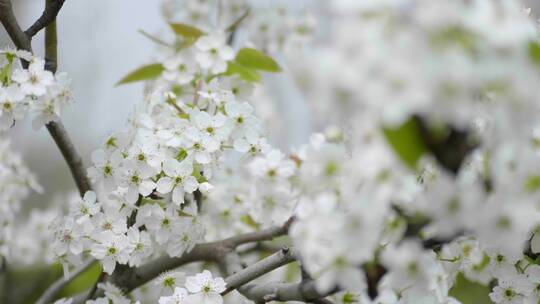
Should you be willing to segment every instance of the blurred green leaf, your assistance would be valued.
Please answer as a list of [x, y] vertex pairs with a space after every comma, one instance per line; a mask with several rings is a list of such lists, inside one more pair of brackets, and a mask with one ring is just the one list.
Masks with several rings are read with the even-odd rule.
[[20, 303], [27, 304], [33, 304], [54, 281], [62, 276], [62, 267], [58, 264], [52, 265], [34, 265], [17, 268], [8, 268], [6, 275], [2, 292], [0, 292], [0, 303], [5, 303], [16, 304]]
[[280, 72], [281, 68], [274, 59], [260, 51], [256, 49], [250, 48], [243, 48], [237, 53], [235, 61], [246, 67], [265, 71], [270, 72]]
[[241, 217], [240, 220], [247, 225], [255, 229], [259, 229], [260, 225], [249, 215], [246, 214]]
[[529, 42], [528, 50], [529, 56], [534, 63], [540, 66], [540, 43], [535, 41], [530, 41], [532, 42]]
[[141, 81], [154, 79], [161, 75], [164, 70], [163, 64], [156, 63], [155, 64], [151, 64], [141, 67], [130, 73], [121, 80], [116, 84], [117, 86], [123, 84]]
[[191, 38], [196, 39], [203, 35], [205, 35], [205, 33], [199, 29], [193, 26], [181, 23], [171, 23], [170, 26], [174, 32], [178, 35], [182, 36], [185, 38]]
[[494, 303], [490, 300], [489, 295], [490, 291], [488, 287], [478, 283], [472, 282], [467, 279], [460, 273], [457, 278], [454, 287], [450, 290], [449, 295], [457, 299], [463, 304], [491, 304]]
[[259, 82], [261, 79], [261, 77], [257, 70], [245, 66], [236, 62], [228, 62], [228, 68], [224, 75], [232, 75], [236, 74], [240, 76], [240, 78], [249, 82]]
[[74, 295], [82, 292], [90, 288], [94, 285], [102, 271], [102, 267], [101, 267], [100, 263], [95, 263], [84, 272], [74, 279], [67, 285], [62, 289], [58, 295], [58, 298], [66, 297]]
[[423, 154], [427, 152], [427, 149], [422, 139], [418, 122], [412, 118], [396, 128], [383, 128], [383, 132], [388, 142], [399, 157], [410, 167], [414, 169], [416, 168], [416, 164]]
[[9, 85], [13, 66], [13, 56], [6, 56], [7, 60], [7, 64], [3, 66], [0, 70], [0, 83], [4, 84], [5, 85]]

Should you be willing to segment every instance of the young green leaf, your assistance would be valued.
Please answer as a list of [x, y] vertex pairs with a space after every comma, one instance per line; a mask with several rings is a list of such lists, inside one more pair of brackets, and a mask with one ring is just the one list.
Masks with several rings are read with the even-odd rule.
[[176, 34], [184, 37], [185, 38], [192, 38], [196, 39], [205, 34], [206, 33], [197, 28], [190, 25], [185, 24], [181, 23], [171, 23], [170, 26]]
[[243, 48], [237, 53], [236, 57], [236, 61], [242, 65], [251, 68], [261, 70], [269, 72], [280, 72], [281, 68], [274, 59], [258, 50], [251, 48]]
[[528, 50], [529, 52], [529, 56], [534, 63], [539, 66], [540, 66], [540, 44], [539, 42], [531, 41], [529, 44]]
[[155, 63], [157, 64], [151, 64], [141, 67], [134, 71], [130, 73], [122, 79], [116, 84], [117, 86], [123, 84], [141, 81], [154, 79], [161, 75], [164, 70], [163, 64]]
[[427, 152], [427, 149], [421, 137], [418, 123], [412, 118], [396, 128], [383, 128], [383, 132], [387, 141], [399, 157], [410, 167], [414, 169], [417, 162], [423, 154]]
[[241, 78], [249, 82], [259, 82], [261, 79], [261, 77], [257, 70], [254, 69], [243, 65], [236, 62], [230, 61], [232, 62], [228, 62], [228, 67], [227, 71], [223, 74], [228, 75], [238, 74], [240, 77]]

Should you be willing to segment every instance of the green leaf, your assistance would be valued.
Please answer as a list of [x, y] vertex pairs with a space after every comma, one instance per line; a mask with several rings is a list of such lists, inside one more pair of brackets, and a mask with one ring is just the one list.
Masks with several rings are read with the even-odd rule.
[[0, 69], [0, 83], [2, 83], [5, 85], [9, 85], [10, 83], [10, 77], [12, 72], [13, 64], [13, 56], [6, 56], [8, 63]]
[[156, 63], [155, 64], [151, 64], [141, 67], [134, 71], [130, 73], [121, 80], [116, 84], [117, 86], [123, 84], [141, 81], [154, 79], [161, 75], [164, 70], [163, 64]]
[[250, 48], [243, 48], [237, 53], [235, 61], [246, 67], [265, 71], [270, 72], [280, 72], [281, 70], [280, 66], [276, 62], [276, 61], [269, 56], [256, 49]]
[[540, 43], [535, 41], [530, 41], [532, 42], [529, 42], [528, 50], [529, 56], [534, 63], [539, 66], [540, 66]]
[[203, 176], [202, 172], [202, 168], [201, 165], [197, 164], [194, 164], [193, 166], [193, 170], [192, 175], [196, 178], [199, 183], [203, 183], [209, 181]]
[[249, 215], [248, 214], [241, 216], [240, 220], [245, 224], [255, 229], [259, 229], [260, 225]]
[[182, 36], [185, 38], [191, 38], [196, 39], [205, 34], [206, 33], [197, 28], [190, 25], [185, 24], [181, 23], [171, 23], [170, 26], [174, 32], [178, 35]]
[[396, 154], [410, 167], [414, 169], [416, 168], [416, 164], [423, 154], [427, 152], [427, 149], [420, 134], [418, 123], [415, 119], [411, 118], [400, 126], [396, 128], [383, 128], [383, 132], [388, 142], [392, 147]]
[[489, 297], [489, 293], [490, 291], [488, 287], [468, 280], [460, 273], [457, 278], [456, 283], [452, 289], [450, 290], [449, 295], [455, 298], [464, 304], [492, 304], [492, 303]]
[[64, 287], [59, 294], [59, 298], [71, 296], [82, 292], [88, 289], [94, 285], [102, 271], [102, 267], [101, 267], [100, 263], [95, 263]]
[[228, 62], [228, 68], [224, 75], [231, 75], [236, 74], [240, 76], [240, 78], [249, 82], [258, 82], [262, 79], [258, 71], [254, 69], [245, 66], [236, 62]]
[[533, 176], [529, 176], [525, 182], [525, 183], [524, 187], [526, 191], [532, 193], [537, 191], [540, 190], [540, 176], [538, 175], [531, 175]]

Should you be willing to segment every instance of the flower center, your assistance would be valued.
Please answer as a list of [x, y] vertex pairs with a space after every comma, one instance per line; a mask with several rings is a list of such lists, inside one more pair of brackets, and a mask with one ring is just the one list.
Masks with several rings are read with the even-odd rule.
[[140, 179], [138, 175], [133, 175], [131, 178], [131, 182], [135, 184], [136, 184], [140, 183]]
[[106, 165], [103, 170], [105, 175], [112, 175], [113, 170], [111, 166], [110, 165]]

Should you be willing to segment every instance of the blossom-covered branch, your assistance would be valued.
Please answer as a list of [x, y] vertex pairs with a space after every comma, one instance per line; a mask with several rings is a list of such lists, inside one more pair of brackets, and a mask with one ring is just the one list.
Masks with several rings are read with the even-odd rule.
[[[2, 0], [0, 3], [0, 20], [14, 43], [20, 49], [31, 52], [31, 37], [43, 28], [53, 24], [48, 30], [46, 34], [45, 44], [46, 58], [49, 63], [45, 65], [46, 69], [54, 73], [56, 72], [57, 61], [56, 54], [56, 26], [54, 23], [56, 17], [64, 2], [63, 0], [46, 0], [46, 8], [42, 16], [25, 32], [22, 31], [13, 13], [12, 5], [10, 0]], [[81, 196], [87, 191], [91, 189], [90, 183], [86, 175], [86, 170], [79, 154], [58, 117], [56, 120], [52, 120], [47, 123], [47, 128], [60, 150], [70, 169]]]

